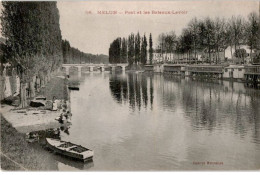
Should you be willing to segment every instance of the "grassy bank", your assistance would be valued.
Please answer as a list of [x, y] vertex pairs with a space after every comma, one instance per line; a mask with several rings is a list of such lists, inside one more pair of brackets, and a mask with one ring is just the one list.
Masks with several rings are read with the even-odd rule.
[[52, 77], [48, 83], [47, 83], [45, 87], [41, 88], [40, 92], [36, 94], [38, 95], [42, 95], [46, 97], [48, 101], [49, 100], [52, 100], [54, 95], [57, 99], [63, 99], [67, 100], [68, 96], [67, 86], [66, 88], [67, 83], [65, 79], [57, 77], [55, 76], [62, 76], [62, 74], [56, 74], [56, 75]]
[[[32, 145], [25, 140], [25, 134], [19, 133], [4, 117], [0, 112], [1, 122], [1, 170], [17, 170], [21, 171], [28, 170], [47, 170], [56, 169], [52, 167], [57, 165], [51, 165], [47, 162], [51, 162], [51, 158], [46, 151], [46, 154], [43, 149], [39, 150], [40, 149], [34, 149]], [[68, 99], [68, 93], [66, 85], [66, 81], [62, 78], [60, 78], [53, 76], [49, 82], [43, 87], [37, 95], [41, 95], [46, 96], [47, 100], [51, 100], [54, 96], [58, 99]], [[28, 117], [28, 115], [23, 115], [24, 117]], [[9, 115], [7, 113], [3, 115]]]
[[[48, 168], [41, 162], [45, 162], [48, 161], [48, 156], [44, 156], [43, 154], [38, 154], [38, 151], [33, 149], [32, 148], [27, 142], [25, 138], [25, 134], [22, 134], [18, 132], [13, 128], [11, 124], [6, 121], [2, 115], [3, 114], [0, 114], [1, 120], [1, 169], [6, 170], [18, 170], [22, 171], [27, 170], [45, 170]], [[16, 165], [19, 164], [20, 166]]]

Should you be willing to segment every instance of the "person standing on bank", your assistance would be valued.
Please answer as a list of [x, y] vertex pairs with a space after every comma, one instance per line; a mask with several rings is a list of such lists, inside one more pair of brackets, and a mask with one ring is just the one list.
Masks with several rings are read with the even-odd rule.
[[54, 95], [53, 97], [52, 110], [55, 111], [59, 110], [58, 109], [58, 101]]

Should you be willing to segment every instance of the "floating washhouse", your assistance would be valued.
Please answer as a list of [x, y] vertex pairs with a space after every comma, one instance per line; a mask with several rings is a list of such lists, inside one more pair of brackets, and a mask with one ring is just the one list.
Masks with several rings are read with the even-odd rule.
[[201, 65], [196, 64], [196, 65], [174, 64], [156, 64], [154, 65], [146, 65], [144, 68], [146, 72], [162, 73], [180, 75], [190, 76], [194, 77], [199, 76], [203, 77], [220, 79], [237, 80], [245, 81], [250, 82], [260, 83], [260, 65], [206, 65], [205, 64]]

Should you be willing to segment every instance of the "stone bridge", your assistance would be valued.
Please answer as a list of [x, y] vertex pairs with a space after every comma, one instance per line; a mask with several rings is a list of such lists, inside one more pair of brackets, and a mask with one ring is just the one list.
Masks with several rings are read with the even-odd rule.
[[81, 69], [87, 67], [89, 67], [89, 71], [92, 72], [94, 71], [94, 68], [99, 68], [101, 72], [105, 71], [105, 68], [111, 68], [112, 72], [114, 72], [116, 67], [121, 67], [122, 71], [125, 72], [125, 67], [129, 64], [63, 64], [62, 67], [66, 69], [66, 73], [68, 76], [70, 68], [72, 67], [76, 67], [78, 70], [78, 72], [81, 72]]

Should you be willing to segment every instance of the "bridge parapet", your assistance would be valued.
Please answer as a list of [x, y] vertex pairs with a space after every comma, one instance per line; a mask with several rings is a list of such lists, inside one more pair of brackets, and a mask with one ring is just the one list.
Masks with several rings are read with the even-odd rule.
[[79, 72], [81, 72], [82, 68], [87, 67], [89, 67], [89, 71], [92, 72], [94, 71], [94, 67], [96, 67], [100, 68], [100, 69], [102, 72], [105, 71], [105, 67], [111, 67], [111, 70], [114, 71], [115, 71], [116, 66], [117, 67], [121, 67], [123, 72], [125, 71], [125, 67], [129, 64], [63, 64], [62, 67], [66, 69], [66, 73], [68, 76], [69, 72], [69, 69], [72, 67], [77, 67]]

